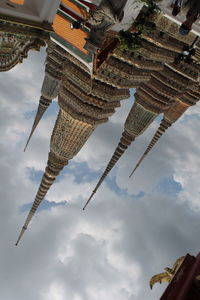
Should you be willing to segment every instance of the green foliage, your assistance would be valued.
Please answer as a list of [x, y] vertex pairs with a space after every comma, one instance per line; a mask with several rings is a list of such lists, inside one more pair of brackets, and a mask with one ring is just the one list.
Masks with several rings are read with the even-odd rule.
[[159, 0], [138, 0], [139, 2], [143, 2], [147, 7], [147, 11], [145, 12], [146, 16], [151, 17], [149, 16], [155, 15], [160, 13], [161, 11], [157, 4], [157, 3], [161, 1]]
[[118, 37], [118, 38], [120, 42], [119, 49], [123, 51], [133, 52], [137, 50], [141, 47], [141, 43], [142, 39], [136, 34], [132, 34], [131, 32], [127, 31], [120, 31]]
[[143, 22], [139, 22], [137, 25], [137, 30], [143, 34], [146, 34], [151, 32], [155, 30], [156, 28], [156, 27], [155, 23], [152, 22], [147, 20], [146, 18]]
[[156, 25], [151, 20], [152, 16], [153, 16], [160, 13], [160, 9], [157, 4], [160, 0], [138, 0], [138, 2], [143, 2], [146, 6], [146, 11], [142, 12], [141, 16], [140, 16], [139, 20], [134, 23], [134, 26], [137, 32], [136, 33], [132, 33], [128, 31], [124, 32], [125, 31], [120, 31], [118, 37], [120, 44], [119, 46], [120, 50], [124, 51], [133, 52], [137, 50], [141, 47], [142, 38], [139, 36], [143, 34], [148, 34], [156, 29]]

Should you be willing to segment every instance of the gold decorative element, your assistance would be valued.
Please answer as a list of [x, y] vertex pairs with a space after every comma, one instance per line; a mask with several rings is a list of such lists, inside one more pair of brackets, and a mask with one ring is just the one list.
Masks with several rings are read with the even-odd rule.
[[161, 284], [163, 282], [170, 282], [173, 278], [177, 272], [184, 260], [185, 256], [181, 256], [183, 257], [178, 258], [172, 268], [168, 268], [168, 267], [164, 269], [165, 271], [165, 272], [158, 274], [152, 277], [150, 281], [150, 288], [152, 289], [154, 285], [154, 284], [159, 282]]

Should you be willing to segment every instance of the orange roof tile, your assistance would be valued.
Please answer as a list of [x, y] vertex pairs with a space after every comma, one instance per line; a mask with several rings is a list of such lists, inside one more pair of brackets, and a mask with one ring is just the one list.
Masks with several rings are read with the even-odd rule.
[[73, 30], [72, 31], [70, 27], [70, 23], [68, 20], [57, 14], [56, 15], [53, 22], [53, 28], [56, 34], [73, 45], [85, 54], [87, 55], [88, 53], [89, 52], [82, 47], [85, 45], [85, 38], [88, 36], [87, 33], [80, 29]]
[[8, 1], [12, 2], [16, 4], [23, 5], [24, 4], [24, 0], [10, 0]]
[[62, 0], [61, 3], [62, 4], [69, 8], [73, 11], [77, 13], [81, 16], [86, 17], [87, 15], [86, 9], [85, 11], [83, 8], [82, 8], [73, 3], [69, 0]]

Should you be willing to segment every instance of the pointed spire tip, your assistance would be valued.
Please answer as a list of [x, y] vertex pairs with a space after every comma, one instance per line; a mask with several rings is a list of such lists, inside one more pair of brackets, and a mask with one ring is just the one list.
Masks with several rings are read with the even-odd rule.
[[93, 197], [96, 192], [95, 190], [94, 190], [87, 201], [84, 207], [83, 208], [84, 211], [85, 209]]
[[25, 146], [24, 151], [25, 152], [29, 143], [36, 128], [44, 114], [51, 102], [51, 100], [46, 101], [48, 100], [46, 98], [45, 106], [43, 102], [44, 100], [43, 96], [41, 96], [39, 103], [39, 104], [35, 117], [30, 134], [29, 135], [27, 142]]

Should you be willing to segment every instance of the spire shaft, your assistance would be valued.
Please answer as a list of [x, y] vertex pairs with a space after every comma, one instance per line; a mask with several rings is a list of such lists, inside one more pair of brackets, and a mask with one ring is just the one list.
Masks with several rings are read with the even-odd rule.
[[164, 133], [171, 125], [172, 124], [168, 122], [163, 118], [160, 125], [152, 139], [147, 148], [138, 162], [133, 170], [129, 176], [130, 179], [131, 177], [136, 170], [140, 165], [143, 160], [146, 156], [151, 150], [160, 138]]
[[130, 179], [131, 177], [136, 170], [140, 165], [140, 164], [143, 160], [147, 154], [146, 155], [146, 150], [138, 162], [133, 170], [129, 176]]
[[55, 179], [59, 174], [65, 165], [67, 165], [67, 160], [64, 160], [57, 157], [54, 153], [50, 152], [49, 155], [48, 163], [39, 188], [36, 197], [25, 222], [19, 235], [16, 245], [17, 246], [20, 241], [32, 218], [37, 210], [37, 209], [44, 198]]
[[27, 228], [24, 226], [23, 226], [21, 230], [20, 234], [17, 241], [15, 245], [17, 246], [22, 237], [24, 233]]
[[31, 131], [26, 144], [24, 150], [25, 153], [27, 147], [34, 132], [43, 115], [52, 101], [52, 100], [46, 98], [45, 99], [42, 95], [39, 102], [39, 104], [35, 118], [33, 124]]
[[86, 207], [89, 203], [100, 186], [109, 173], [115, 165], [120, 158], [131, 143], [135, 138], [136, 137], [132, 136], [125, 131], [122, 134], [122, 136], [118, 145], [114, 153], [105, 170], [103, 174], [97, 184], [91, 195], [83, 208], [84, 211]]

